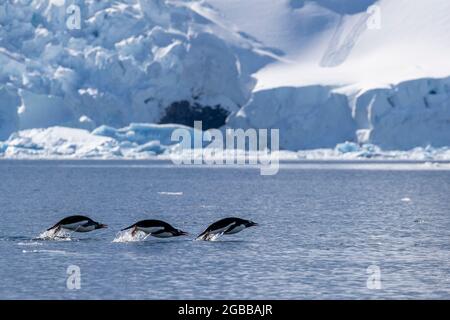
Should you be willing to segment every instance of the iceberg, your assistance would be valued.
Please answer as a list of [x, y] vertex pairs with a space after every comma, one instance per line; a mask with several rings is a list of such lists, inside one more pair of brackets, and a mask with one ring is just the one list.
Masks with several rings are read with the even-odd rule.
[[[204, 148], [207, 144], [202, 145], [203, 149], [184, 149], [185, 145], [177, 141], [171, 141], [170, 137], [172, 132], [177, 129], [195, 130], [188, 127], [177, 125], [133, 124], [129, 126], [117, 129], [102, 126], [90, 132], [83, 129], [60, 127], [53, 127], [42, 129], [29, 129], [15, 132], [5, 141], [0, 143], [0, 159], [114, 159], [165, 160], [203, 158], [208, 159], [210, 150]], [[435, 163], [450, 161], [450, 147], [434, 148], [430, 146], [424, 148], [419, 147], [404, 151], [392, 150], [383, 150], [374, 144], [360, 144], [352, 142], [339, 143], [334, 148], [324, 148], [307, 150], [291, 151], [286, 150], [272, 151], [271, 157], [275, 157], [280, 161], [290, 162], [295, 161], [337, 160], [362, 161], [415, 161], [425, 162], [428, 168], [443, 168]], [[231, 151], [235, 157], [244, 159], [258, 158], [258, 151], [251, 152], [244, 150], [235, 153], [234, 150], [216, 150], [214, 157], [215, 161], [225, 160]], [[194, 138], [194, 132], [189, 131]], [[197, 131], [198, 136], [202, 133]], [[193, 140], [191, 146], [194, 146]]]
[[355, 139], [356, 127], [345, 95], [334, 93], [330, 88], [319, 86], [297, 88], [291, 87], [263, 90], [254, 94], [253, 99], [238, 112], [230, 117], [227, 125], [233, 128], [264, 128], [280, 130], [280, 148], [290, 150], [325, 148], [331, 148], [344, 141]]
[[186, 126], [169, 124], [163, 125], [133, 123], [126, 127], [117, 129], [106, 126], [101, 126], [90, 132], [88, 130], [56, 126], [56, 127], [23, 130], [14, 133], [5, 141], [0, 143], [0, 158], [19, 159], [28, 159], [32, 158], [49, 159], [149, 159], [166, 154], [165, 160], [170, 158], [169, 152], [182, 152], [185, 144], [181, 145], [180, 141], [172, 141], [171, 136], [174, 131], [180, 129], [191, 135], [190, 145], [194, 147], [194, 135], [202, 136], [202, 132]]

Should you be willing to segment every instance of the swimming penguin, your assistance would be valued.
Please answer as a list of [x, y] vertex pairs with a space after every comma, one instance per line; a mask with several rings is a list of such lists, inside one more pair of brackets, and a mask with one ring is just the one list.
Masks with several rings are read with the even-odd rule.
[[70, 230], [76, 232], [89, 232], [98, 229], [107, 228], [107, 225], [98, 223], [94, 221], [88, 217], [80, 215], [70, 216], [65, 218], [61, 220], [53, 226], [46, 230], [49, 231], [55, 229], [54, 233], [56, 234], [60, 229], [65, 229]]
[[207, 240], [205, 241], [211, 240], [214, 236], [223, 234], [228, 235], [238, 233], [246, 228], [259, 225], [256, 223], [251, 221], [233, 217], [229, 217], [220, 220], [212, 224], [203, 232], [197, 237], [197, 240]]
[[169, 224], [163, 221], [157, 220], [141, 220], [130, 226], [121, 230], [122, 231], [129, 230], [127, 229], [132, 229], [132, 233], [133, 237], [137, 231], [142, 231], [145, 233], [155, 237], [162, 238], [174, 237], [179, 236], [188, 235], [188, 233], [180, 230], [173, 227]]

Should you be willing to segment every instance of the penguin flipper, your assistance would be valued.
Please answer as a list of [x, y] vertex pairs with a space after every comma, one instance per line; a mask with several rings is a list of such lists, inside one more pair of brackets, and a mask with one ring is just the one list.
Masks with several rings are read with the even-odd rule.
[[157, 237], [159, 235], [166, 232], [166, 231], [165, 229], [161, 229], [157, 231], [149, 234], [149, 235]]
[[202, 233], [196, 237], [196, 240], [201, 240], [206, 241], [209, 234], [209, 233], [205, 231], [205, 232]]

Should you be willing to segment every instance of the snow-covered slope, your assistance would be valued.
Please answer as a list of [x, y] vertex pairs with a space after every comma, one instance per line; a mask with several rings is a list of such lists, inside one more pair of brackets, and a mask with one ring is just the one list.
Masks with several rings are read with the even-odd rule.
[[[167, 117], [168, 111], [186, 108], [209, 110], [208, 106], [229, 112], [226, 127], [280, 128], [280, 147], [291, 150], [323, 148], [331, 148], [346, 141], [375, 144], [385, 149], [408, 149], [430, 145], [437, 147], [450, 146], [450, 17], [450, 2], [446, 0], [121, 0], [114, 1], [79, 0], [0, 0], [0, 142], [19, 130], [64, 126], [92, 130], [103, 125], [119, 128], [128, 126], [131, 122], [150, 123], [178, 121], [179, 117]], [[80, 29], [67, 28], [67, 24], [72, 15], [65, 12], [72, 3], [80, 8]], [[28, 130], [17, 135], [30, 137], [42, 131]], [[65, 132], [56, 129], [52, 135]]]
[[243, 1], [234, 0], [206, 0], [241, 31], [254, 37], [281, 53], [280, 61], [260, 69], [256, 75], [258, 80], [257, 89], [266, 89], [274, 87], [325, 84], [340, 86], [358, 84], [359, 88], [396, 84], [402, 81], [427, 77], [446, 77], [450, 75], [450, 61], [447, 57], [450, 49], [450, 20], [447, 15], [450, 10], [450, 2], [443, 0], [285, 0], [278, 1], [264, 0]]

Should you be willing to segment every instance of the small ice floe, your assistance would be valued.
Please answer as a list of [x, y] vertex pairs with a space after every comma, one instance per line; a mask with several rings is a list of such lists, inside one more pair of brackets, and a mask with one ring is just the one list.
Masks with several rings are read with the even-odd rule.
[[411, 202], [411, 199], [409, 197], [405, 197], [400, 200], [403, 202]]
[[62, 250], [45, 250], [47, 249], [40, 250], [34, 249], [36, 250], [22, 250], [22, 253], [41, 253], [58, 254], [66, 254], [66, 251]]
[[141, 231], [136, 231], [134, 236], [130, 230], [124, 230], [126, 231], [121, 231], [117, 233], [115, 238], [112, 242], [120, 243], [131, 242], [135, 242], [144, 241], [147, 239], [150, 234], [147, 234]]
[[161, 195], [177, 196], [182, 196], [183, 194], [183, 192], [169, 192], [161, 191], [157, 193]]
[[61, 229], [55, 232], [55, 231], [56, 230], [53, 229], [42, 232], [36, 239], [39, 240], [44, 240], [63, 241], [69, 241], [73, 240], [71, 238], [72, 232], [66, 231], [68, 230]]

